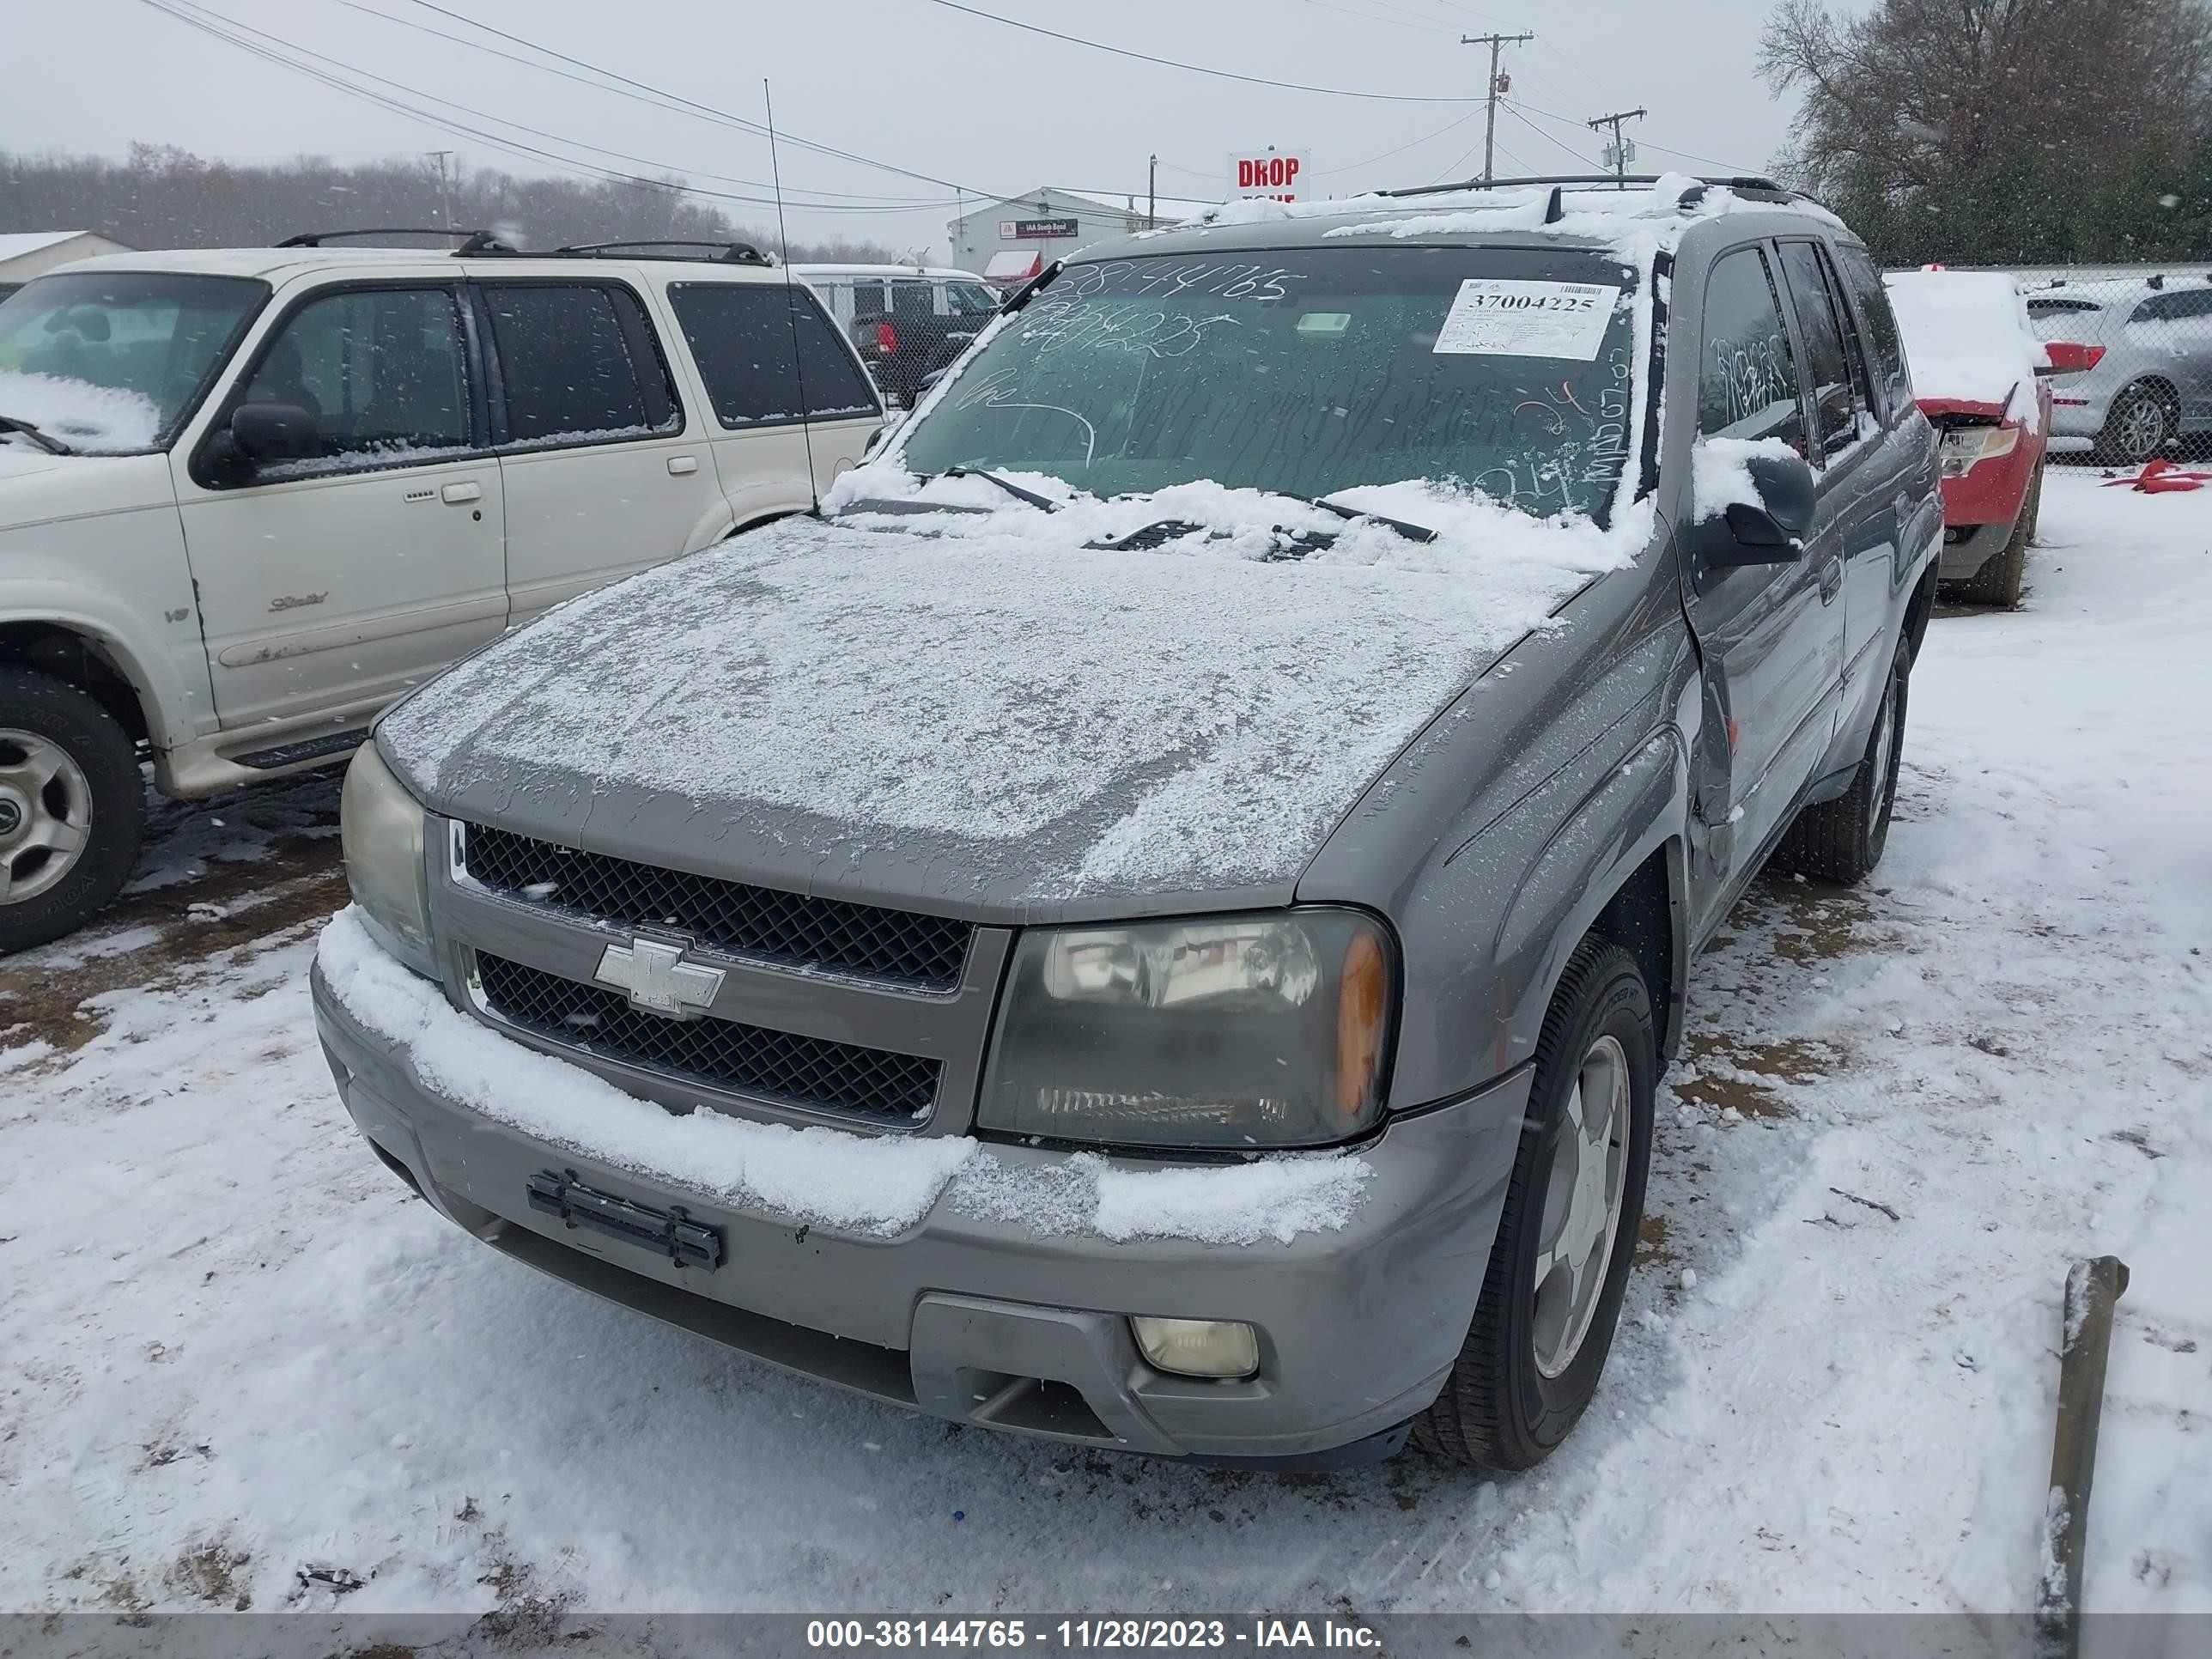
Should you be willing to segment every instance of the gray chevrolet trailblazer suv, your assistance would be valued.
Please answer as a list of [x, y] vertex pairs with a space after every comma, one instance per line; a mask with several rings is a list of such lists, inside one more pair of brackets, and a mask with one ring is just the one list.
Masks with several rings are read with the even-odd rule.
[[1644, 1194], [1656, 1080], [1680, 1042], [1690, 964], [1763, 864], [1855, 882], [1881, 856], [1942, 530], [1936, 455], [1872, 260], [1833, 216], [1764, 180], [1665, 179], [1551, 180], [1298, 206], [1254, 202], [1073, 257], [1019, 293], [894, 436], [806, 514], [560, 606], [388, 710], [346, 780], [343, 831], [354, 897], [319, 947], [313, 1002], [341, 1097], [379, 1158], [445, 1215], [511, 1257], [777, 1364], [956, 1422], [1173, 1457], [1315, 1468], [1387, 1457], [1406, 1442], [1492, 1468], [1534, 1465], [1565, 1437], [1595, 1391], [1620, 1309]]

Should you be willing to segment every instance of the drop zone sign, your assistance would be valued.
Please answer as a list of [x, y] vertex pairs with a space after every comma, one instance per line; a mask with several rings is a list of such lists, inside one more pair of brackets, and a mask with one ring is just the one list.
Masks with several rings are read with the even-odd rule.
[[1289, 203], [1299, 200], [1305, 179], [1310, 175], [1310, 152], [1271, 151], [1233, 154], [1229, 161], [1230, 199], [1269, 199]]

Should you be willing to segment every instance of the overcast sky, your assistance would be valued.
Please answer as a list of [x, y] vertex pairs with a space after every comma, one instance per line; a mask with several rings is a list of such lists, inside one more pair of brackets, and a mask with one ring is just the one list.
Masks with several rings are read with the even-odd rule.
[[[1161, 195], [1218, 199], [1230, 153], [1272, 146], [1311, 152], [1319, 195], [1468, 176], [1480, 170], [1483, 122], [1479, 103], [1388, 101], [1261, 87], [1119, 58], [910, 0], [439, 0], [438, 6], [603, 70], [748, 121], [762, 117], [761, 78], [771, 77], [781, 130], [947, 182], [933, 184], [787, 145], [781, 160], [788, 194], [853, 210], [793, 209], [793, 235], [850, 232], [942, 254], [954, 185], [1003, 197], [1046, 185], [1142, 199], [1148, 155], [1158, 154]], [[1498, 173], [1586, 170], [1603, 142], [1578, 125], [1587, 117], [1642, 105], [1640, 169], [1763, 168], [1784, 136], [1788, 113], [1753, 76], [1756, 35], [1771, 0], [1130, 0], [1082, 7], [1060, 0], [974, 0], [981, 9], [1162, 58], [1269, 79], [1425, 99], [1480, 98], [1488, 54], [1460, 34], [1534, 29], [1536, 41], [1506, 52], [1516, 110], [1500, 112]], [[339, 91], [187, 27], [143, 0], [70, 0], [69, 4], [9, 6], [7, 96], [0, 100], [0, 149], [119, 154], [131, 140], [173, 143], [205, 155], [273, 160], [307, 150], [348, 160], [450, 148], [467, 164], [526, 173], [563, 170]], [[334, 61], [347, 76], [416, 109], [574, 161], [633, 173], [667, 167], [706, 190], [755, 197], [769, 174], [767, 145], [757, 134], [532, 70], [422, 32], [474, 33], [416, 0], [190, 0], [208, 12]], [[746, 202], [722, 203], [739, 221], [763, 224], [773, 212]], [[485, 46], [522, 57], [527, 49], [478, 33]]]

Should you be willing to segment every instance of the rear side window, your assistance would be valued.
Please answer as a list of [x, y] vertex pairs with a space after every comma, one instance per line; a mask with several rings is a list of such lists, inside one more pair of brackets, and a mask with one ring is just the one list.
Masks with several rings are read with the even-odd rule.
[[854, 315], [861, 317], [880, 314], [887, 309], [884, 283], [879, 282], [856, 282], [853, 287]]
[[873, 388], [807, 291], [779, 284], [683, 283], [672, 285], [669, 296], [720, 424], [731, 428], [797, 420], [804, 415], [829, 419], [874, 416], [879, 408]]
[[635, 293], [611, 284], [489, 284], [483, 289], [504, 384], [509, 444], [532, 446], [600, 442], [681, 429], [680, 410], [642, 307]]
[[1864, 318], [1870, 367], [1875, 378], [1886, 419], [1895, 420], [1913, 401], [1909, 372], [1894, 313], [1872, 257], [1863, 248], [1847, 246], [1838, 249], [1844, 279]]
[[1753, 246], [1727, 253], [1714, 264], [1706, 289], [1699, 369], [1698, 430], [1702, 435], [1750, 439], [1779, 437], [1802, 454], [1806, 447], [1799, 374], [1777, 289], [1764, 252]]
[[1820, 245], [1808, 241], [1782, 242], [1779, 251], [1784, 276], [1795, 302], [1813, 388], [1821, 453], [1831, 458], [1848, 448], [1862, 436], [1858, 416], [1869, 412], [1862, 370], [1856, 365], [1847, 310], [1840, 304]]

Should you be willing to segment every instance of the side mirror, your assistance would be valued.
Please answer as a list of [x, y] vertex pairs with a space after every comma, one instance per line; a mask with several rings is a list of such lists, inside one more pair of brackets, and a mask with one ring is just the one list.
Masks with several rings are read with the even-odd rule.
[[940, 368], [923, 376], [921, 380], [919, 388], [922, 392], [933, 389], [947, 373], [947, 368]]
[[298, 404], [275, 403], [247, 403], [233, 411], [228, 431], [239, 453], [250, 463], [264, 464], [308, 458], [316, 453], [320, 445], [315, 418]]
[[1796, 562], [1804, 554], [1803, 537], [1812, 527], [1817, 507], [1817, 482], [1809, 464], [1797, 456], [1754, 455], [1744, 460], [1758, 500], [1729, 501], [1718, 519], [1702, 522], [1702, 554], [1709, 567], [1730, 567]]

